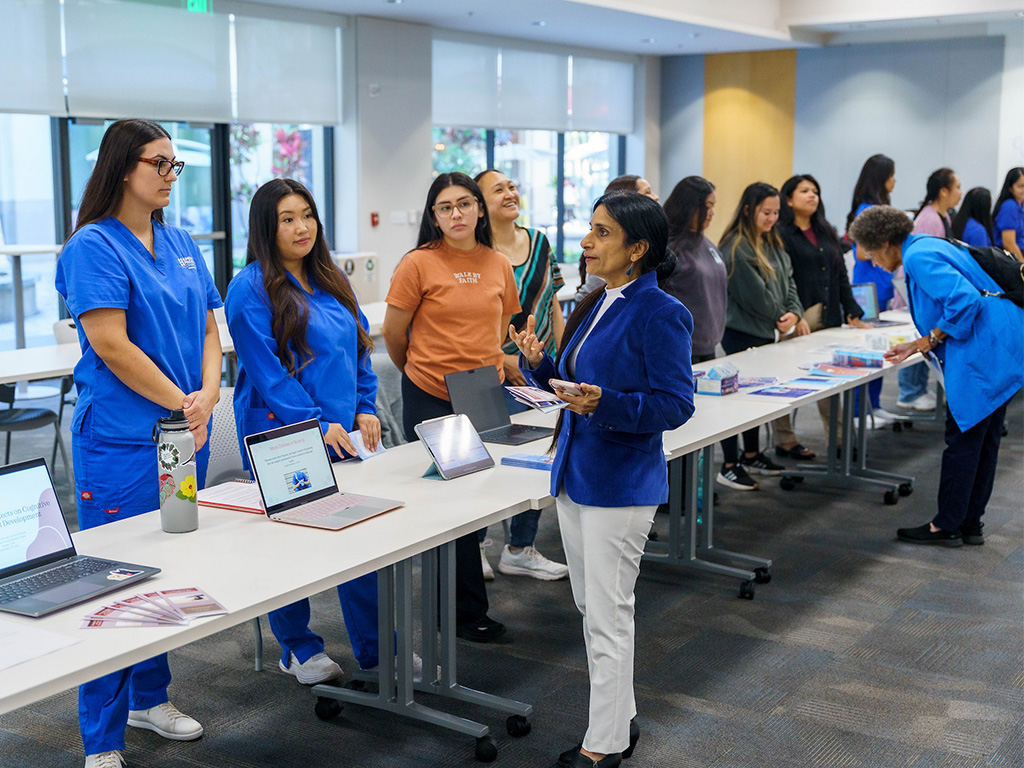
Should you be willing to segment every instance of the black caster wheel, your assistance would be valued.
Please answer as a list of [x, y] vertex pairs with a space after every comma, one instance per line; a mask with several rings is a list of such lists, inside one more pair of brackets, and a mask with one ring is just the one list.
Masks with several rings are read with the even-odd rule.
[[366, 692], [368, 689], [366, 681], [355, 679], [345, 683], [343, 687], [346, 689], [361, 692]]
[[887, 505], [893, 505], [897, 504], [899, 496], [898, 490], [892, 489], [885, 492], [884, 497], [884, 503]]
[[752, 600], [754, 596], [754, 582], [750, 580], [741, 581], [738, 597], [745, 600]]
[[506, 729], [509, 735], [516, 738], [529, 734], [532, 729], [532, 725], [526, 717], [519, 715], [510, 715], [506, 721]]
[[796, 487], [797, 479], [793, 477], [787, 476], [783, 476], [780, 481], [780, 487], [782, 490], [791, 491]]
[[[903, 428], [903, 422], [895, 421], [892, 426], [894, 433], [898, 433], [902, 432]], [[909, 427], [909, 422], [908, 425]]]
[[911, 483], [906, 482], [899, 485], [898, 490], [899, 495], [905, 497], [911, 495], [913, 491], [913, 487]]
[[488, 735], [476, 739], [475, 756], [478, 761], [486, 763], [492, 762], [496, 759], [498, 752], [496, 741], [492, 736]]
[[338, 701], [330, 698], [322, 697], [318, 697], [315, 706], [315, 713], [318, 719], [325, 721], [331, 720], [342, 712], [342, 704]]
[[770, 582], [772, 577], [767, 568], [763, 567], [759, 567], [754, 569], [755, 576], [754, 581], [759, 584], [766, 584]]

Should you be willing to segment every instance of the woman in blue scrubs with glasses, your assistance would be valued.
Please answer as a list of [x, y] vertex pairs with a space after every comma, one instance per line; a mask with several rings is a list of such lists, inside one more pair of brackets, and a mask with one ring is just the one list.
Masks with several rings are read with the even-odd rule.
[[[330, 452], [337, 457], [356, 455], [350, 432], [358, 430], [368, 450], [376, 450], [382, 434], [375, 406], [377, 379], [370, 366], [371, 341], [366, 318], [360, 310], [349, 282], [332, 261], [312, 195], [300, 182], [276, 178], [257, 189], [250, 208], [247, 266], [231, 280], [226, 299], [226, 313], [240, 367], [233, 397], [240, 446], [247, 435], [309, 419], [317, 419]], [[324, 640], [309, 629], [310, 603], [304, 599], [268, 614], [272, 631], [283, 649], [280, 668], [308, 686], [342, 676], [342, 668], [324, 652]], [[356, 659], [362, 669], [370, 669], [378, 665], [377, 578], [373, 572], [337, 587], [345, 621]], [[243, 448], [243, 463], [249, 464]]]
[[[212, 410], [219, 397], [222, 351], [213, 310], [222, 304], [199, 250], [185, 231], [163, 224], [163, 211], [185, 163], [176, 160], [170, 136], [160, 125], [141, 119], [113, 122], [102, 139], [96, 163], [83, 195], [76, 228], [63, 249], [56, 268], [56, 285], [76, 323], [83, 355], [74, 372], [79, 394], [71, 429], [79, 526], [83, 530], [155, 510], [159, 505], [157, 450], [151, 438], [155, 422], [175, 409], [184, 409], [196, 444], [200, 487], [204, 481], [209, 452], [206, 444]], [[166, 653], [79, 686], [79, 716], [87, 768], [121, 768], [126, 723], [173, 740], [193, 740], [204, 733], [201, 725], [168, 702], [167, 687], [171, 679]]]

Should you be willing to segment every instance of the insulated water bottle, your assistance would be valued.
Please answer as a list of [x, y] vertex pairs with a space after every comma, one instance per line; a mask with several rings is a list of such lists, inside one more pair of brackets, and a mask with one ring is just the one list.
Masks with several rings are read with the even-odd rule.
[[162, 531], [170, 533], [182, 533], [196, 530], [198, 526], [197, 483], [197, 471], [195, 442], [183, 410], [173, 410], [169, 417], [159, 419], [153, 429], [153, 440], [157, 447], [157, 453], [161, 523]]

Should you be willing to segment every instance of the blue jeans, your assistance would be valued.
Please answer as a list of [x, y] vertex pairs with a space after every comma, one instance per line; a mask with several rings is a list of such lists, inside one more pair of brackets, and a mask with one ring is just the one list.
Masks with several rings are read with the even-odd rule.
[[[532, 546], [537, 536], [539, 525], [540, 510], [528, 510], [511, 518], [509, 529], [509, 546], [517, 549]], [[486, 539], [487, 528], [478, 531], [478, 538], [481, 543]]]
[[[377, 574], [374, 572], [342, 584], [337, 587], [345, 623], [356, 659], [361, 669], [369, 669], [378, 665], [378, 657]], [[308, 628], [311, 613], [309, 599], [302, 599], [283, 608], [270, 612], [268, 618], [272, 632], [282, 647], [282, 663], [289, 664], [289, 653], [294, 653], [299, 663], [303, 663], [313, 656], [324, 651], [324, 640]]]
[[910, 403], [928, 393], [929, 372], [927, 363], [922, 362], [912, 366], [900, 369], [898, 373], [899, 389], [899, 400], [906, 403]]

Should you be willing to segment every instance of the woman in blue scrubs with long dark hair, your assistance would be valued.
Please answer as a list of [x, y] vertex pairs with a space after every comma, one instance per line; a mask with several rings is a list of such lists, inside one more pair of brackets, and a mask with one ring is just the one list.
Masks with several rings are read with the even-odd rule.
[[[95, 167], [83, 194], [76, 229], [63, 248], [56, 269], [56, 286], [76, 322], [83, 355], [74, 372], [79, 394], [71, 429], [79, 526], [83, 530], [155, 510], [159, 505], [157, 450], [151, 439], [155, 422], [175, 409], [184, 409], [196, 444], [199, 485], [203, 485], [209, 452], [206, 445], [211, 412], [219, 397], [222, 351], [213, 310], [222, 303], [198, 248], [184, 230], [164, 225], [162, 213], [184, 164], [176, 160], [170, 136], [159, 124], [143, 120], [121, 120], [111, 125], [102, 139]], [[201, 737], [203, 726], [168, 703], [167, 687], [171, 679], [166, 653], [79, 686], [79, 715], [87, 768], [120, 768], [126, 723], [176, 741]]]
[[[375, 404], [377, 379], [370, 366], [372, 345], [365, 316], [361, 313], [349, 282], [332, 261], [312, 195], [300, 182], [277, 178], [259, 187], [251, 203], [246, 267], [231, 280], [226, 299], [226, 313], [240, 367], [234, 395], [234, 405], [240, 445], [244, 436], [309, 419], [318, 419], [328, 449], [337, 457], [356, 455], [349, 432], [358, 429], [367, 448], [376, 450], [381, 432]], [[324, 640], [309, 629], [310, 603], [306, 598], [269, 614], [270, 626], [283, 650], [280, 668], [308, 686], [341, 676], [343, 669], [324, 652]], [[343, 615], [356, 659], [362, 669], [371, 669], [378, 664], [377, 575], [372, 573], [338, 586]]]

